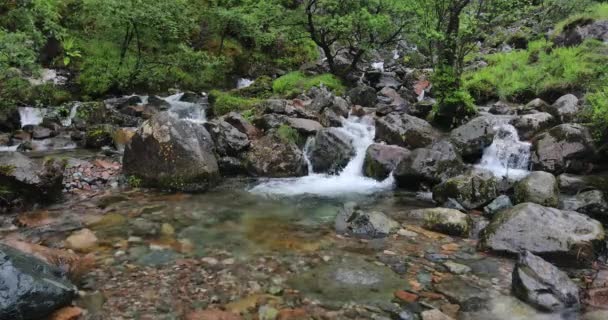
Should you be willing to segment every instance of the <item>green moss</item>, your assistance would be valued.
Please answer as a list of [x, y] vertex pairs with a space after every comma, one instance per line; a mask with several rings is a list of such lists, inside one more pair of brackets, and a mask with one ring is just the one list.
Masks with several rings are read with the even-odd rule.
[[302, 140], [302, 138], [296, 129], [295, 129], [286, 124], [282, 125], [277, 129], [277, 133], [279, 137], [282, 141], [286, 143], [290, 143], [299, 144]]
[[230, 112], [235, 111], [237, 112], [249, 110], [260, 103], [260, 100], [256, 98], [248, 98], [240, 96], [234, 92], [224, 92], [217, 90], [212, 90], [209, 95], [209, 100], [212, 106], [213, 113], [218, 116], [224, 115]]
[[594, 137], [598, 142], [608, 141], [608, 86], [606, 86], [597, 91], [587, 95], [586, 100], [588, 104], [587, 113], [588, 117], [592, 124], [592, 128]]
[[331, 90], [338, 95], [344, 95], [345, 87], [339, 79], [333, 75], [329, 74], [324, 74], [310, 77], [304, 75], [302, 72], [296, 71], [287, 74], [276, 79], [273, 83], [273, 90], [276, 94], [287, 97], [292, 97], [304, 92], [314, 87], [317, 87], [322, 85]]
[[9, 176], [13, 174], [15, 169], [15, 166], [11, 165], [0, 165], [0, 174], [7, 176]]
[[127, 177], [127, 181], [128, 185], [134, 188], [138, 188], [142, 186], [142, 179], [136, 176], [132, 175]]
[[238, 94], [243, 97], [252, 98], [269, 98], [272, 94], [272, 79], [268, 76], [261, 76], [256, 79], [251, 86], [240, 89], [237, 90]]

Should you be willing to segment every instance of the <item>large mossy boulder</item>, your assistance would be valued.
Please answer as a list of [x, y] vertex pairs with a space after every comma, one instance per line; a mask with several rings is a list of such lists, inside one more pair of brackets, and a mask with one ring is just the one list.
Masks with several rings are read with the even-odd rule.
[[114, 137], [118, 129], [115, 126], [107, 124], [102, 124], [100, 125], [94, 125], [87, 127], [85, 134], [85, 144], [87, 148], [97, 149], [101, 148], [105, 146], [110, 146], [114, 145]]
[[62, 271], [34, 257], [0, 243], [0, 319], [31, 320], [45, 319], [58, 309], [70, 304], [77, 294], [77, 288], [67, 279]]
[[498, 195], [498, 181], [491, 173], [485, 172], [471, 171], [471, 172], [451, 178], [434, 187], [433, 190], [433, 199], [440, 204], [446, 203], [450, 199], [455, 200], [466, 209], [474, 209], [482, 207], [495, 199]]
[[401, 160], [410, 155], [410, 150], [398, 146], [379, 144], [372, 144], [367, 148], [364, 163], [364, 173], [367, 177], [371, 177], [377, 180], [381, 181], [387, 178], [396, 167]]
[[523, 301], [528, 303], [538, 309], [545, 312], [555, 312], [570, 308], [575, 308], [579, 306], [579, 290], [577, 285], [569, 278], [567, 274], [543, 259], [525, 250], [520, 256], [513, 272], [512, 281], [512, 291], [514, 295]]
[[530, 202], [539, 204], [544, 206], [557, 207], [559, 203], [559, 188], [557, 180], [553, 175], [547, 172], [539, 171], [531, 173], [526, 177], [517, 183], [514, 188], [516, 203]]
[[18, 152], [0, 152], [0, 190], [3, 194], [0, 198], [0, 212], [9, 209], [19, 207], [26, 209], [37, 203], [46, 204], [56, 201], [61, 197], [63, 186], [63, 175], [66, 163], [63, 161], [51, 158], [43, 160], [32, 159]]
[[594, 261], [605, 246], [605, 232], [601, 223], [582, 214], [572, 211], [564, 211], [531, 203], [522, 203], [496, 214], [491, 222], [482, 232], [479, 245], [481, 249], [514, 254], [527, 250], [559, 265], [580, 266], [588, 266]]
[[307, 165], [304, 155], [298, 146], [292, 141], [288, 141], [275, 132], [272, 132], [267, 135], [257, 140], [252, 141], [250, 149], [245, 158], [248, 170], [251, 175], [262, 177], [293, 177], [302, 176], [307, 174]]
[[210, 135], [202, 125], [172, 117], [166, 111], [156, 115], [141, 126], [125, 149], [123, 160], [123, 169], [125, 173], [141, 179], [142, 185], [152, 187], [189, 192], [198, 192], [205, 191], [216, 185], [219, 180], [219, 172], [212, 139]]
[[413, 210], [407, 215], [411, 218], [421, 221], [423, 227], [426, 229], [454, 236], [468, 237], [470, 231], [472, 222], [468, 216], [458, 210], [447, 208], [430, 208], [428, 209], [421, 209]]
[[383, 213], [378, 211], [363, 211], [355, 203], [347, 203], [339, 212], [335, 220], [335, 229], [340, 234], [345, 234], [360, 238], [370, 239], [377, 238], [383, 238], [399, 229], [399, 223], [390, 218]]
[[536, 136], [533, 140], [532, 168], [535, 170], [546, 171], [555, 174], [566, 173], [582, 173], [591, 169], [592, 163], [596, 156], [596, 150], [593, 143], [593, 140], [587, 128], [578, 124], [564, 124], [553, 127], [546, 132]]
[[355, 154], [355, 150], [353, 146], [353, 138], [338, 128], [327, 128], [318, 131], [316, 135], [313, 143], [309, 150], [309, 156], [314, 172], [323, 173], [338, 173], [344, 168]]
[[401, 160], [394, 172], [394, 176], [399, 187], [412, 190], [417, 190], [423, 187], [431, 187], [457, 175], [462, 174], [465, 170], [465, 166], [458, 152], [452, 143], [444, 140], [437, 142], [426, 148], [420, 148], [412, 151], [410, 155]]
[[435, 129], [426, 121], [416, 117], [406, 114], [392, 113], [376, 120], [376, 140], [386, 142], [387, 144], [398, 145], [403, 147], [412, 149], [425, 147], [431, 144], [438, 139], [439, 135]]

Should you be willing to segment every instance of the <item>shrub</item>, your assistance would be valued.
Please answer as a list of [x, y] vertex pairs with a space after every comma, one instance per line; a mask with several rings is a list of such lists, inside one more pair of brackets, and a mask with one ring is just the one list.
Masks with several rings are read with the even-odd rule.
[[345, 88], [341, 81], [335, 76], [331, 74], [324, 74], [310, 77], [306, 76], [301, 72], [295, 71], [287, 74], [276, 79], [273, 83], [273, 92], [282, 96], [292, 97], [304, 92], [314, 87], [317, 87], [322, 85], [331, 90], [338, 95], [344, 94]]
[[599, 3], [589, 7], [579, 14], [575, 14], [563, 20], [556, 25], [553, 34], [556, 35], [567, 29], [577, 25], [583, 22], [592, 21], [597, 20], [608, 19], [608, 3]]
[[258, 104], [259, 104], [260, 100], [253, 98], [248, 98], [242, 97], [237, 95], [232, 92], [224, 92], [216, 90], [212, 90], [209, 95], [209, 102], [211, 103], [213, 112], [217, 116], [221, 116], [233, 111], [238, 111], [236, 112], [245, 111], [251, 109]]
[[593, 93], [587, 95], [586, 99], [590, 107], [590, 117], [592, 122], [595, 139], [606, 142], [608, 138], [608, 86], [607, 86]]

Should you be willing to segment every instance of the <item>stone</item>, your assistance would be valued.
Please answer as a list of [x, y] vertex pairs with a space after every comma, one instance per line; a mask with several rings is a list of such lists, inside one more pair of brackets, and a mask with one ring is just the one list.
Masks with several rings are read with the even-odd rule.
[[48, 204], [60, 199], [62, 193], [63, 185], [64, 170], [66, 165], [64, 161], [57, 160], [50, 157], [44, 160], [36, 159], [32, 159], [19, 152], [0, 152], [0, 190], [2, 190], [2, 196], [0, 200], [0, 207], [10, 208], [14, 205], [18, 205], [24, 209], [32, 207], [36, 203]]
[[40, 140], [41, 139], [45, 139], [54, 136], [56, 133], [52, 130], [51, 129], [39, 126], [34, 126], [33, 130], [32, 131], [32, 138]]
[[589, 190], [591, 191], [582, 192], [573, 197], [562, 200], [560, 207], [560, 209], [580, 212], [585, 214], [604, 223], [608, 223], [608, 203], [605, 198], [604, 193], [598, 190]]
[[118, 128], [114, 133], [113, 139], [113, 143], [115, 147], [119, 150], [124, 150], [124, 147], [128, 144], [129, 144], [134, 135], [135, 135], [136, 129], [132, 128]]
[[392, 106], [400, 107], [401, 106], [405, 107], [407, 105], [407, 101], [394, 89], [389, 87], [385, 87], [380, 91], [379, 95], [380, 93], [379, 99], [382, 99], [384, 103], [386, 103]]
[[538, 111], [545, 110], [549, 106], [548, 103], [543, 100], [539, 98], [535, 98], [524, 106], [525, 113], [527, 113], [531, 111]]
[[261, 132], [240, 114], [236, 112], [231, 112], [221, 118], [225, 121], [230, 124], [238, 130], [243, 133], [247, 135], [249, 139], [253, 139], [261, 136]]
[[246, 156], [247, 170], [251, 175], [265, 177], [292, 177], [307, 175], [307, 165], [303, 154], [299, 147], [293, 142], [286, 142], [275, 133], [271, 133], [261, 138], [253, 141], [250, 149]]
[[105, 146], [114, 146], [114, 136], [117, 128], [111, 125], [105, 124], [95, 125], [87, 127], [85, 134], [85, 144], [87, 148], [99, 149]]
[[459, 275], [471, 272], [471, 268], [465, 265], [453, 262], [454, 261], [448, 261], [444, 263], [444, 265], [451, 273]]
[[353, 138], [340, 129], [336, 128], [326, 128], [317, 132], [315, 139], [309, 150], [309, 156], [314, 172], [321, 173], [338, 173], [344, 168], [355, 154], [355, 150], [352, 144]]
[[358, 105], [370, 108], [375, 106], [377, 98], [376, 91], [374, 88], [364, 85], [360, 85], [348, 91], [348, 95], [352, 104]]
[[482, 207], [490, 202], [498, 196], [498, 181], [491, 173], [472, 171], [471, 172], [451, 178], [433, 188], [433, 199], [438, 203], [444, 203], [450, 199], [454, 199], [466, 209], [474, 209]]
[[568, 94], [561, 97], [551, 105], [546, 107], [544, 111], [549, 113], [556, 118], [559, 122], [563, 123], [567, 123], [574, 122], [582, 108], [579, 104], [579, 99], [575, 96], [571, 94]]
[[403, 147], [412, 149], [425, 147], [431, 144], [437, 140], [439, 135], [435, 129], [426, 121], [416, 117], [404, 113], [402, 114], [392, 113], [376, 120], [376, 140], [385, 142], [392, 145], [398, 145]]
[[173, 118], [167, 112], [162, 112], [145, 122], [137, 131], [131, 142], [125, 149], [123, 160], [123, 170], [126, 174], [135, 176], [141, 179], [144, 186], [161, 188], [189, 192], [198, 192], [205, 191], [216, 185], [219, 179], [219, 170], [216, 158], [213, 151], [214, 147], [211, 136], [203, 126], [189, 121]]
[[578, 124], [563, 124], [552, 128], [546, 132], [534, 137], [532, 150], [533, 152], [531, 161], [533, 170], [540, 170], [550, 172], [555, 174], [568, 173], [582, 173], [591, 169], [591, 164], [596, 155], [596, 151], [593, 142], [593, 140], [587, 128]]
[[536, 171], [531, 173], [515, 185], [514, 190], [514, 194], [516, 203], [530, 202], [539, 204], [544, 206], [557, 207], [559, 203], [559, 189], [557, 179], [551, 173], [540, 171]]
[[98, 242], [98, 238], [96, 237], [95, 233], [90, 230], [85, 228], [78, 231], [74, 232], [65, 240], [65, 244], [67, 248], [72, 249], [76, 251], [80, 251], [84, 252], [88, 251], [96, 246]]
[[287, 120], [290, 127], [296, 130], [301, 134], [305, 136], [316, 134], [320, 130], [324, 127], [318, 122], [314, 120], [299, 118], [288, 118]]
[[491, 288], [477, 284], [474, 281], [466, 280], [459, 276], [454, 276], [441, 281], [434, 285], [434, 289], [439, 293], [443, 295], [452, 303], [460, 305], [462, 311], [468, 312], [469, 311], [477, 311], [487, 308], [487, 305], [491, 298]]
[[411, 152], [407, 149], [399, 146], [379, 144], [376, 143], [371, 145], [367, 148], [363, 167], [365, 176], [381, 181], [389, 177], [390, 173], [395, 169], [400, 161], [410, 155]]
[[67, 279], [62, 271], [34, 257], [2, 244], [0, 244], [0, 296], [0, 319], [13, 319], [34, 320], [44, 318], [51, 315], [54, 311], [70, 304], [76, 296], [77, 288]]
[[213, 120], [203, 124], [211, 136], [215, 145], [216, 152], [221, 156], [239, 156], [248, 149], [250, 145], [250, 141], [247, 135], [236, 128], [227, 122], [222, 120]]
[[484, 208], [484, 213], [488, 215], [493, 215], [503, 210], [508, 209], [513, 207], [513, 205], [511, 199], [506, 195], [501, 195], [495, 199], [490, 203], [486, 206]]
[[422, 187], [431, 187], [450, 178], [463, 173], [465, 169], [462, 159], [453, 144], [445, 140], [434, 143], [430, 147], [413, 150], [409, 156], [402, 159], [397, 166], [394, 172], [394, 176], [399, 187], [412, 190], [417, 190]]
[[560, 46], [576, 46], [588, 39], [595, 39], [605, 43], [608, 42], [608, 21], [604, 19], [577, 19], [564, 27], [561, 33], [553, 36], [553, 42]]
[[522, 203], [496, 214], [489, 225], [482, 231], [479, 245], [481, 249], [514, 254], [527, 250], [548, 260], [559, 265], [589, 266], [596, 258], [599, 251], [597, 249], [604, 245], [605, 233], [601, 223], [577, 212], [560, 210], [546, 207], [532, 203]]
[[460, 152], [461, 156], [474, 162], [481, 158], [484, 150], [486, 148], [493, 142], [494, 137], [497, 132], [498, 125], [502, 122], [507, 122], [514, 117], [508, 116], [501, 116], [489, 115], [475, 118], [465, 124], [454, 129], [450, 134], [450, 138], [456, 147]]
[[565, 194], [572, 195], [576, 195], [583, 191], [587, 191], [595, 189], [598, 189], [605, 192], [608, 192], [608, 172], [597, 172], [592, 175], [579, 175], [564, 173], [558, 176], [559, 187], [561, 192]]
[[431, 112], [433, 108], [434, 104], [434, 102], [429, 100], [422, 100], [424, 101], [419, 101], [408, 107], [408, 114], [409, 114], [422, 119], [427, 119], [428, 116]]
[[460, 236], [465, 237], [469, 235], [471, 221], [467, 215], [456, 209], [442, 208], [429, 208], [427, 209], [422, 209], [412, 210], [408, 213], [408, 217], [413, 219], [420, 220], [424, 228], [433, 231], [455, 236]]
[[340, 234], [345, 234], [360, 238], [372, 239], [375, 238], [383, 238], [397, 231], [401, 225], [384, 214], [385, 213], [375, 211], [369, 212], [362, 211], [355, 203], [346, 203], [335, 218], [335, 229]]
[[500, 115], [516, 114], [516, 105], [513, 105], [507, 102], [501, 101], [499, 101], [491, 105], [489, 111], [491, 114]]
[[435, 309], [431, 309], [433, 310], [422, 311], [421, 316], [422, 320], [452, 320], [454, 319], [450, 317], [440, 311], [441, 310]]
[[209, 309], [205, 310], [194, 311], [189, 313], [185, 316], [185, 320], [242, 320], [242, 317], [231, 312], [214, 309]]
[[412, 303], [417, 301], [419, 297], [416, 294], [412, 293], [402, 290], [396, 290], [394, 294], [395, 298], [407, 303]]
[[544, 112], [537, 113], [523, 115], [518, 117], [513, 120], [512, 125], [517, 129], [519, 136], [522, 141], [529, 140], [539, 133], [551, 127], [555, 124], [555, 118], [551, 114]]
[[576, 284], [563, 272], [556, 267], [528, 251], [524, 251], [520, 256], [513, 272], [512, 281], [512, 290], [515, 296], [542, 311], [549, 312], [555, 312], [570, 308], [575, 308], [579, 306], [579, 290]]

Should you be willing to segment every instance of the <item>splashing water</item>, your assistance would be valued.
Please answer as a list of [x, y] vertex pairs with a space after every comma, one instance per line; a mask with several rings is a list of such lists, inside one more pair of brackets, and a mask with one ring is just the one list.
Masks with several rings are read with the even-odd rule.
[[517, 131], [512, 125], [502, 123], [495, 128], [496, 132], [493, 142], [489, 147], [485, 149], [480, 163], [477, 167], [491, 171], [496, 177], [509, 177], [517, 179], [521, 179], [527, 175], [528, 171], [531, 154], [531, 143], [520, 141]]
[[375, 62], [371, 64], [372, 69], [374, 69], [378, 71], [384, 72], [384, 62]]
[[38, 125], [42, 123], [43, 119], [47, 112], [46, 109], [30, 107], [19, 107], [18, 110], [20, 117], [21, 128], [29, 125]]
[[71, 108], [70, 111], [69, 115], [65, 118], [61, 120], [61, 122], [62, 126], [67, 127], [71, 125], [73, 120], [76, 116], [79, 106], [80, 108], [80, 103], [78, 102], [79, 103], [74, 103]]
[[16, 146], [0, 146], [0, 152], [13, 152], [18, 150], [19, 145], [14, 145]]
[[381, 182], [374, 179], [363, 176], [363, 165], [367, 148], [372, 144], [375, 136], [375, 128], [372, 119], [367, 117], [362, 118], [351, 116], [342, 120], [343, 127], [339, 129], [345, 134], [352, 138], [355, 155], [339, 175], [331, 175], [314, 173], [310, 161], [307, 156], [308, 150], [311, 144], [310, 138], [305, 147], [304, 151], [309, 170], [309, 175], [299, 178], [271, 179], [258, 185], [249, 192], [266, 195], [295, 196], [300, 195], [309, 195], [325, 197], [335, 197], [356, 194], [370, 194], [392, 189], [394, 185], [393, 175]]
[[164, 98], [162, 98], [170, 104], [169, 113], [178, 118], [196, 123], [205, 123], [207, 120], [204, 106], [198, 103], [187, 102], [179, 100], [183, 97], [184, 93], [178, 93]]
[[236, 88], [239, 89], [245, 88], [251, 86], [254, 82], [255, 81], [245, 78], [239, 78], [237, 82]]

